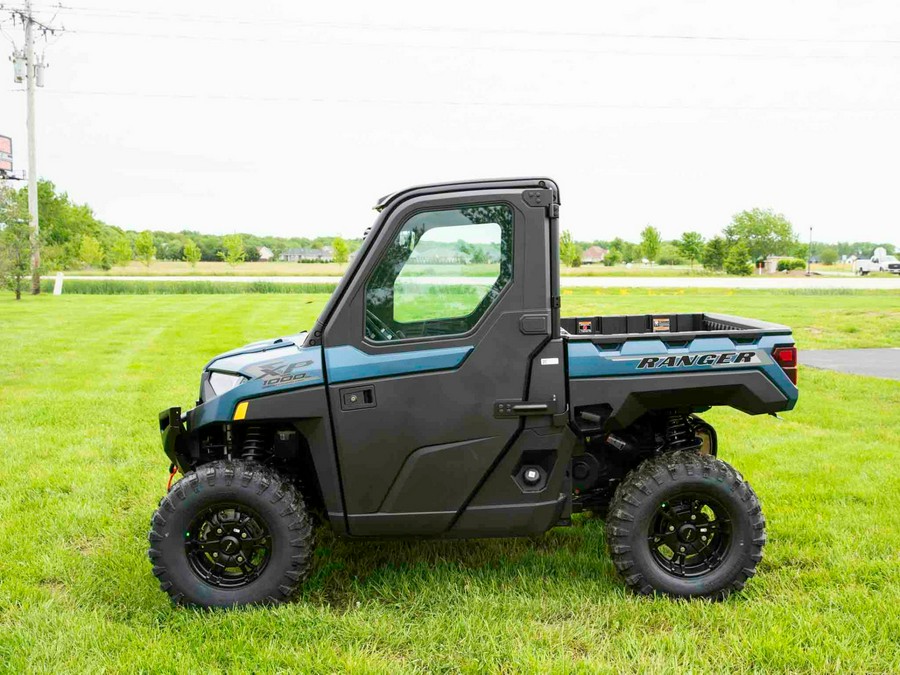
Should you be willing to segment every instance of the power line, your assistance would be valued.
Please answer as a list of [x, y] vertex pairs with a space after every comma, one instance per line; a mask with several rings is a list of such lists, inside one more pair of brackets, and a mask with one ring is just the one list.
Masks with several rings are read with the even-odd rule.
[[835, 44], [854, 45], [900, 45], [900, 38], [832, 38], [801, 36], [755, 36], [667, 33], [632, 33], [544, 30], [509, 28], [486, 28], [451, 26], [338, 21], [314, 21], [306, 19], [275, 18], [269, 19], [161, 12], [84, 6], [46, 5], [54, 9], [63, 9], [74, 15], [90, 16], [99, 18], [165, 20], [242, 25], [294, 25], [315, 28], [329, 27], [351, 29], [462, 33], [489, 35], [518, 35], [544, 37], [549, 36], [567, 38], [576, 37], [610, 39], [667, 40], [711, 41], [716, 42]]
[[[640, 57], [725, 58], [737, 58], [767, 60], [794, 59], [803, 60], [842, 60], [871, 57], [867, 54], [780, 54], [764, 53], [639, 51], [624, 49], [551, 48], [547, 49], [511, 46], [483, 45], [428, 44], [345, 40], [327, 40], [297, 37], [268, 36], [264, 37], [203, 35], [180, 33], [155, 33], [132, 31], [109, 31], [89, 29], [66, 29], [67, 34], [92, 35], [131, 38], [135, 37], [157, 39], [214, 41], [215, 42], [269, 44], [278, 42], [308, 45], [344, 47], [372, 47], [419, 50], [482, 51], [490, 52], [529, 53], [546, 55], [563, 54], [594, 55], [610, 55]], [[900, 58], [900, 51], [888, 58]]]
[[[824, 112], [847, 113], [900, 113], [900, 107], [870, 108], [821, 106], [767, 105], [762, 106], [734, 105], [620, 103], [530, 101], [492, 101], [449, 99], [393, 99], [354, 97], [309, 97], [198, 93], [122, 91], [100, 90], [53, 90], [46, 93], [58, 96], [106, 96], [110, 97], [183, 100], [241, 101], [249, 102], [358, 105], [370, 105], [433, 106], [524, 109], [531, 108], [617, 110], [696, 110], [746, 112]], [[23, 89], [9, 89], [10, 92], [19, 92]]]

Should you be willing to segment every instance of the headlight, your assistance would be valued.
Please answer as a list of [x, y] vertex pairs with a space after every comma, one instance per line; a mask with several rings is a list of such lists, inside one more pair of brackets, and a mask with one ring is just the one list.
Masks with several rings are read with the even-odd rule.
[[219, 396], [248, 380], [244, 376], [217, 372], [212, 372], [209, 378], [209, 385], [215, 396]]

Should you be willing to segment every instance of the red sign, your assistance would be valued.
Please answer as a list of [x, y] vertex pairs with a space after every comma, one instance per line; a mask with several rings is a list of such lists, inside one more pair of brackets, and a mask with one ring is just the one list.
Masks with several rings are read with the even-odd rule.
[[4, 136], [0, 136], [0, 171], [11, 172], [13, 168], [12, 143], [11, 138]]

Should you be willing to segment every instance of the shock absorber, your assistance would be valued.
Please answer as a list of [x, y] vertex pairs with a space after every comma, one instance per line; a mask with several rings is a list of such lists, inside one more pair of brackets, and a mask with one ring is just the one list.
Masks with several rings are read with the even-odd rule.
[[702, 442], [695, 436], [687, 416], [682, 414], [672, 413], [666, 419], [666, 428], [665, 432], [666, 448], [672, 450], [685, 449], [697, 446]]
[[260, 426], [247, 427], [244, 437], [243, 450], [243, 458], [248, 461], [263, 461], [265, 454], [265, 444], [263, 431]]

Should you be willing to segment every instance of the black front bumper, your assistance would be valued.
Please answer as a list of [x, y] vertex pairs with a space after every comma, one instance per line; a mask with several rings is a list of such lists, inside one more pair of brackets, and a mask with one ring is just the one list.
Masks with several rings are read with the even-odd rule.
[[171, 462], [183, 470], [187, 464], [188, 454], [186, 450], [187, 441], [186, 432], [182, 419], [180, 407], [172, 407], [159, 413], [159, 424], [164, 452]]

